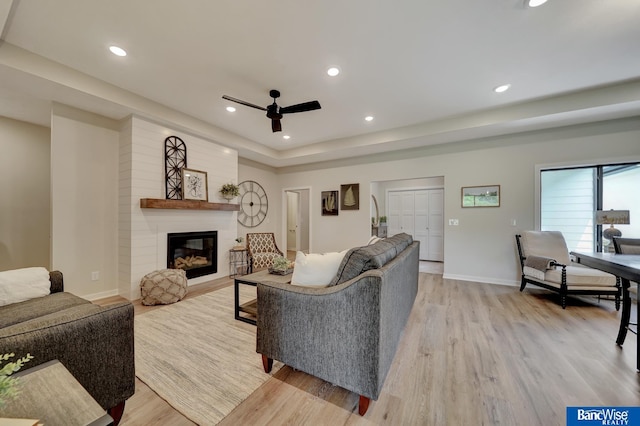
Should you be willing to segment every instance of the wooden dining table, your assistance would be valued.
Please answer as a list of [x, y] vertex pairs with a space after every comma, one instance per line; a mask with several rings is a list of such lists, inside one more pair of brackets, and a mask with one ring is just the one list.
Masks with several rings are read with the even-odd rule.
[[[607, 272], [619, 277], [622, 283], [622, 309], [620, 326], [616, 342], [619, 346], [623, 346], [630, 325], [631, 305], [631, 300], [629, 292], [631, 281], [635, 282], [640, 290], [640, 255], [592, 252], [573, 252], [569, 253], [575, 258], [576, 262], [586, 266]], [[640, 342], [637, 338], [636, 363], [636, 368], [640, 372]], [[637, 329], [631, 331], [637, 334]]]

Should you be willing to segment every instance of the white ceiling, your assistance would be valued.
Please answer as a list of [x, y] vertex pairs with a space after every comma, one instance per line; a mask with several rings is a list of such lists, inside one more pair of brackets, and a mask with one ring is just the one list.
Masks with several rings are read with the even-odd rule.
[[[214, 141], [238, 149], [241, 156], [277, 167], [585, 122], [640, 115], [640, 0], [552, 0], [537, 8], [526, 8], [523, 0], [449, 0], [433, 1], [327, 0], [319, 2], [288, 0], [261, 2], [242, 0], [55, 0], [0, 0], [0, 115], [49, 126], [52, 100], [120, 120], [132, 113], [186, 128]], [[283, 133], [272, 133], [264, 112], [236, 104], [237, 112], [228, 114], [224, 94], [264, 106], [270, 105], [269, 89], [281, 90], [280, 107], [318, 99], [322, 110], [286, 115], [282, 120]], [[126, 58], [114, 57], [107, 48], [114, 43], [129, 51]], [[510, 82], [511, 90], [497, 95], [492, 88]], [[338, 66], [342, 72], [332, 79], [326, 73], [328, 66]], [[372, 122], [363, 121], [366, 114], [376, 117]]]

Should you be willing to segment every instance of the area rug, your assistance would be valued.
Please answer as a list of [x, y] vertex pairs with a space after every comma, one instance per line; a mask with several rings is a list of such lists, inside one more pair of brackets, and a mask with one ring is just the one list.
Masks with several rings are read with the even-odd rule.
[[[183, 415], [199, 425], [213, 425], [219, 422], [271, 376], [263, 371], [260, 355], [255, 352], [256, 330], [255, 326], [234, 319], [233, 286], [162, 307], [135, 317], [135, 356], [137, 377]], [[240, 286], [242, 291], [252, 291], [255, 298], [255, 288]], [[282, 365], [276, 362], [271, 374], [275, 373]]]

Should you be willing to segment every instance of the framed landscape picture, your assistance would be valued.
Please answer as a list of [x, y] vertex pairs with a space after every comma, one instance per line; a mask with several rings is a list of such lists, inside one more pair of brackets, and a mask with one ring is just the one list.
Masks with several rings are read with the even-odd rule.
[[189, 200], [208, 201], [207, 172], [184, 168], [182, 170], [182, 180], [183, 200]]
[[492, 185], [490, 186], [481, 186], [461, 187], [462, 208], [477, 207], [500, 207], [500, 185]]

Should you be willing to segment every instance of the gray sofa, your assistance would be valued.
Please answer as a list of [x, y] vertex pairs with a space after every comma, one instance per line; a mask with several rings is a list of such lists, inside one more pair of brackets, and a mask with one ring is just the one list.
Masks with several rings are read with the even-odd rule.
[[134, 315], [133, 306], [129, 301], [102, 307], [64, 291], [62, 272], [50, 271], [51, 294], [21, 302], [0, 306], [0, 353], [14, 353], [20, 357], [29, 352], [34, 358], [24, 367], [30, 368], [54, 359], [59, 360], [94, 398], [114, 418], [116, 426], [123, 413], [125, 402], [135, 391], [134, 343], [133, 339]]
[[400, 234], [367, 246], [348, 250], [330, 287], [314, 288], [268, 282], [257, 284], [258, 315], [257, 320], [257, 352], [262, 354], [265, 371], [270, 372], [274, 358], [292, 367], [359, 394], [359, 414], [364, 415], [371, 399], [377, 400], [394, 356], [417, 293], [419, 262], [419, 243], [406, 234]]

